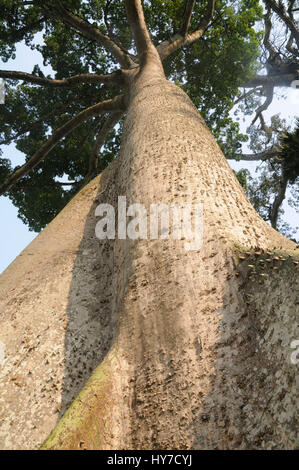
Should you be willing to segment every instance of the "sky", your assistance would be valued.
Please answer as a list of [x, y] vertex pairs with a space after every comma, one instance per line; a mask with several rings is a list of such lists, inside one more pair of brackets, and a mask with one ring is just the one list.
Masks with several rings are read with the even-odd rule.
[[[0, 214], [1, 218], [0, 233], [0, 273], [5, 269], [37, 235], [35, 232], [30, 232], [27, 227], [17, 216], [18, 210], [13, 205], [8, 197], [0, 196]], [[43, 72], [47, 74], [51, 73], [51, 68], [42, 66], [42, 57], [40, 53], [32, 50], [21, 44], [17, 45], [16, 60], [4, 63], [0, 61], [0, 68], [4, 70], [16, 70], [31, 73], [34, 65], [38, 63]], [[284, 90], [284, 94], [288, 94], [286, 99], [275, 97], [268, 111], [264, 113], [266, 120], [270, 118], [273, 114], [281, 113], [281, 117], [286, 119], [290, 122], [294, 121], [294, 116], [298, 116], [299, 102], [299, 90], [292, 89]], [[1, 147], [4, 151], [2, 156], [11, 159], [13, 166], [24, 162], [24, 155], [20, 152], [16, 150], [13, 144]], [[284, 219], [293, 226], [299, 223], [298, 214], [286, 204], [284, 204], [285, 214]], [[257, 164], [253, 162], [233, 162], [230, 160], [229, 162], [233, 169], [238, 170], [245, 167], [251, 171], [253, 176]], [[251, 117], [242, 124], [241, 130], [245, 131], [249, 121], [253, 118]], [[6, 106], [0, 103], [0, 113], [1, 111], [1, 106]]]
[[[13, 205], [8, 197], [0, 196], [0, 214], [1, 218], [0, 231], [0, 274], [37, 235], [37, 233], [29, 231], [27, 226], [17, 217], [18, 212], [17, 208]], [[44, 73], [51, 73], [51, 67], [42, 67], [42, 57], [39, 52], [30, 50], [29, 48], [19, 43], [17, 47], [16, 59], [5, 62], [0, 61], [0, 68], [4, 70], [16, 70], [31, 73], [35, 64], [39, 64]], [[3, 151], [2, 157], [11, 159], [13, 166], [24, 162], [24, 155], [15, 149], [15, 147], [13, 144], [1, 147]], [[1, 111], [1, 106], [6, 106], [0, 103], [0, 113]]]

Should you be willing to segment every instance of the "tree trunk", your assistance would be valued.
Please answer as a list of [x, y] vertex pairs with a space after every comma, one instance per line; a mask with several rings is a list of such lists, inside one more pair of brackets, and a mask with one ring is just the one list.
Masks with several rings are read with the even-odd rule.
[[[295, 410], [295, 366], [290, 359], [290, 344], [295, 338], [296, 289], [289, 279], [296, 281], [298, 250], [295, 245], [266, 224], [255, 212], [200, 115], [184, 92], [166, 80], [157, 68], [154, 74], [142, 73], [132, 79], [129, 107], [125, 123], [120, 155], [108, 169], [81, 191], [52, 223], [4, 273], [1, 280], [1, 311], [4, 322], [0, 338], [7, 345], [8, 356], [1, 385], [4, 419], [1, 444], [3, 448], [37, 448], [54, 425], [60, 405], [60, 417], [85, 383], [84, 387], [44, 444], [43, 449], [283, 449], [296, 447]], [[95, 238], [95, 207], [101, 202], [117, 206], [117, 196], [127, 196], [127, 206], [133, 203], [142, 203], [150, 214], [150, 204], [203, 204], [203, 245], [195, 250], [186, 250], [185, 239], [99, 240]], [[15, 358], [27, 326], [31, 326], [26, 362], [21, 362]], [[12, 286], [15, 282], [18, 296], [12, 296]], [[86, 384], [90, 369], [96, 369]], [[37, 330], [43, 339], [37, 343]]]

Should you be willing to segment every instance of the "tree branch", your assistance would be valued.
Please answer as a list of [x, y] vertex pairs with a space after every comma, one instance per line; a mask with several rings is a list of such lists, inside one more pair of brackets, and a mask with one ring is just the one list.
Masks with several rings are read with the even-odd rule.
[[261, 161], [259, 160], [265, 161], [271, 159], [269, 158], [274, 158], [278, 156], [279, 155], [279, 151], [278, 148], [275, 147], [255, 154], [242, 154], [241, 156], [241, 160], [248, 161]]
[[57, 0], [55, 8], [52, 6], [41, 0], [37, 0], [37, 2], [43, 10], [51, 16], [60, 19], [66, 24], [81, 32], [86, 37], [99, 43], [108, 51], [109, 51], [122, 67], [129, 68], [134, 64], [130, 56], [123, 51], [110, 37], [102, 33], [96, 26], [92, 25], [87, 21], [63, 7], [62, 3]]
[[243, 87], [248, 88], [263, 85], [268, 87], [272, 86], [289, 87], [294, 80], [298, 78], [298, 71], [293, 67], [287, 62], [284, 63], [280, 60], [277, 64], [275, 60], [279, 60], [279, 53], [271, 43], [270, 40], [270, 36], [272, 27], [271, 18], [271, 13], [275, 11], [291, 32], [286, 45], [286, 49], [294, 55], [294, 57], [298, 56], [298, 49], [292, 47], [293, 40], [296, 40], [298, 46], [299, 32], [293, 17], [292, 10], [293, 1], [289, 2], [288, 16], [284, 6], [281, 1], [277, 2], [270, 0], [264, 0], [266, 8], [266, 13], [264, 16], [265, 31], [263, 43], [269, 54], [266, 65], [268, 73], [264, 76], [257, 76], [247, 82]]
[[271, 75], [258, 75], [255, 77], [249, 80], [241, 87], [246, 88], [250, 88], [254, 87], [271, 85], [274, 87], [278, 86], [281, 87], [287, 87], [291, 86], [292, 81], [296, 79], [296, 74], [294, 73], [291, 74], [289, 73], [285, 74]]
[[98, 158], [99, 152], [101, 148], [105, 141], [108, 134], [119, 121], [123, 115], [124, 111], [117, 111], [110, 114], [106, 121], [100, 130], [95, 141], [92, 152], [90, 156], [89, 165], [89, 169], [88, 174], [86, 178], [88, 178], [96, 173], [98, 164]]
[[260, 113], [258, 117], [259, 117], [260, 122], [261, 126], [261, 130], [263, 130], [267, 136], [268, 137], [267, 144], [270, 142], [272, 135], [273, 130], [266, 125], [264, 118], [262, 113]]
[[123, 52], [130, 58], [131, 58], [131, 67], [135, 64], [139, 63], [138, 62], [137, 57], [125, 50], [122, 46], [121, 42], [119, 42], [113, 33], [110, 27], [108, 19], [109, 10], [110, 6], [113, 1], [114, 0], [106, 0], [106, 4], [103, 10], [103, 17], [104, 21], [107, 31], [108, 35]]
[[[292, 32], [291, 32], [287, 43], [286, 48], [289, 52], [295, 56], [298, 56], [299, 54], [298, 49], [292, 46], [294, 39]], [[292, 21], [295, 23], [293, 12], [297, 10], [293, 8], [295, 4], [296, 0], [291, 0], [287, 3], [289, 3], [287, 12]]]
[[[43, 189], [52, 189], [56, 187], [54, 186], [73, 186], [81, 183], [80, 181], [66, 182], [62, 182], [53, 180], [53, 181], [48, 183], [45, 185], [43, 185]], [[29, 181], [23, 181], [19, 183], [18, 187], [19, 187], [27, 191], [37, 189], [37, 186], [33, 184]]]
[[15, 80], [21, 80], [39, 85], [46, 87], [68, 88], [81, 85], [83, 83], [102, 83], [111, 84], [111, 85], [116, 83], [123, 84], [123, 78], [120, 70], [107, 75], [103, 74], [93, 74], [89, 73], [72, 76], [68, 78], [61, 80], [45, 78], [40, 77], [27, 73], [19, 71], [10, 71], [0, 70], [0, 78], [3, 78]]
[[0, 195], [4, 194], [7, 191], [18, 181], [45, 158], [50, 151], [55, 147], [60, 140], [66, 136], [81, 124], [87, 120], [100, 114], [112, 111], [124, 111], [126, 106], [125, 103], [125, 97], [123, 95], [101, 102], [87, 108], [56, 130], [52, 135], [28, 161], [23, 165], [15, 170], [0, 187]]
[[288, 3], [289, 3], [288, 8], [288, 10], [287, 10], [290, 17], [293, 19], [293, 11], [296, 11], [296, 9], [293, 9], [293, 8], [295, 4], [296, 0], [289, 0]]
[[195, 2], [195, 0], [186, 0], [184, 15], [181, 27], [180, 34], [184, 37], [185, 37], [188, 31], [190, 24], [193, 10]]
[[294, 57], [299, 56], [299, 52], [297, 48], [292, 46], [294, 39], [293, 35], [291, 33], [287, 43], [285, 47]]
[[43, 17], [28, 25], [24, 27], [17, 30], [14, 30], [13, 34], [13, 38], [14, 42], [22, 41], [26, 33], [29, 33], [37, 27], [41, 25], [46, 19], [46, 18], [44, 15]]
[[261, 115], [261, 113], [267, 109], [271, 103], [273, 99], [273, 95], [274, 89], [273, 85], [268, 85], [265, 90], [266, 95], [266, 99], [262, 105], [257, 109], [255, 117], [252, 122], [251, 124], [252, 126]]
[[271, 16], [271, 10], [269, 6], [267, 8], [267, 12], [264, 16], [264, 19], [265, 31], [263, 43], [265, 47], [268, 51], [270, 55], [270, 57], [275, 56], [277, 52], [273, 46], [270, 41], [270, 35], [272, 27]]
[[169, 40], [163, 42], [158, 45], [157, 48], [162, 61], [166, 58], [172, 53], [178, 49], [182, 47], [187, 46], [191, 44], [197, 40], [201, 38], [209, 24], [214, 14], [215, 0], [209, 0], [207, 10], [205, 15], [200, 24], [198, 29], [194, 32], [184, 37], [180, 34], [175, 35]]
[[274, 11], [290, 30], [296, 42], [298, 49], [299, 47], [299, 32], [298, 28], [292, 18], [292, 17], [288, 16], [282, 3], [282, 2], [277, 3], [275, 0], [265, 0], [265, 3], [267, 7], [272, 9]]
[[109, 24], [108, 19], [109, 8], [112, 1], [113, 0], [106, 0], [106, 4], [104, 8], [103, 9], [103, 15], [104, 21], [108, 34], [110, 36], [111, 40], [113, 36], [111, 31], [110, 28]]
[[146, 52], [153, 47], [152, 43], [147, 27], [144, 16], [141, 0], [125, 0], [125, 4], [126, 8], [128, 22], [131, 28], [135, 42], [139, 58], [141, 59]]
[[288, 182], [288, 179], [283, 169], [282, 170], [282, 176], [280, 182], [280, 188], [278, 193], [277, 196], [276, 196], [269, 214], [269, 219], [271, 223], [271, 226], [275, 229], [277, 229], [277, 224], [278, 214], [280, 207], [282, 203], [285, 198], [286, 190]]
[[234, 106], [240, 102], [244, 99], [246, 100], [247, 97], [251, 96], [251, 95], [261, 91], [262, 89], [262, 87], [256, 87], [254, 88], [253, 88], [247, 92], [243, 93], [243, 95], [236, 100], [233, 105]]
[[11, 137], [8, 138], [0, 141], [0, 145], [7, 145], [13, 141], [17, 138], [26, 133], [29, 132], [37, 126], [42, 123], [45, 123], [47, 119], [55, 115], [57, 112], [62, 111], [66, 112], [66, 108], [69, 104], [73, 104], [76, 101], [81, 100], [79, 99], [83, 98], [78, 95], [74, 96], [72, 96], [67, 100], [63, 103], [61, 103], [55, 106], [54, 107], [50, 113], [44, 114], [38, 119], [28, 125], [23, 127]]

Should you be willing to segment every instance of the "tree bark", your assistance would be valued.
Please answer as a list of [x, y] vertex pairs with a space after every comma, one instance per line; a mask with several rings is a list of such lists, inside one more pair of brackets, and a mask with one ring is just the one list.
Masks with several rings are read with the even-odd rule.
[[[130, 99], [125, 123], [120, 155], [101, 177], [90, 183], [31, 245], [35, 263], [44, 258], [49, 240], [56, 234], [56, 241], [51, 243], [47, 272], [40, 270], [29, 296], [21, 286], [28, 281], [29, 266], [25, 268], [21, 257], [3, 274], [1, 284], [2, 311], [6, 319], [4, 341], [10, 345], [12, 354], [21, 339], [9, 324], [12, 280], [22, 264], [23, 276], [16, 288], [19, 292], [17, 317], [37, 327], [39, 315], [43, 316], [44, 325], [51, 320], [54, 324], [45, 335], [46, 352], [50, 354], [54, 339], [59, 343], [59, 358], [63, 355], [63, 338], [65, 333], [65, 366], [50, 361], [50, 371], [55, 366], [57, 391], [49, 391], [54, 403], [47, 398], [48, 407], [44, 412], [45, 398], [39, 396], [35, 408], [28, 403], [23, 412], [14, 400], [5, 402], [4, 412], [9, 418], [4, 426], [2, 448], [25, 447], [24, 435], [15, 432], [25, 425], [26, 447], [35, 448], [47, 437], [48, 425], [42, 425], [60, 400], [62, 418], [42, 447], [48, 449], [282, 449], [296, 448], [295, 409], [295, 367], [290, 360], [290, 342], [295, 339], [295, 287], [290, 281], [298, 282], [297, 270], [298, 250], [294, 244], [267, 225], [254, 210], [203, 120], [185, 93], [166, 80], [156, 58], [152, 56], [141, 72], [129, 71]], [[95, 206], [101, 202], [117, 205], [117, 196], [126, 196], [128, 205], [141, 202], [149, 212], [150, 204], [203, 204], [203, 246], [194, 252], [185, 250], [186, 240], [95, 240]], [[27, 393], [37, 393], [48, 369], [46, 364], [34, 376], [34, 386], [27, 386]], [[16, 386], [9, 360], [5, 364], [7, 387], [3, 397]], [[67, 317], [68, 321], [65, 332], [54, 326]], [[65, 414], [63, 412], [85, 383], [84, 388]], [[66, 256], [71, 245], [77, 256]], [[99, 364], [87, 382], [89, 368], [94, 368]], [[28, 414], [35, 428], [28, 430]], [[59, 289], [56, 297], [49, 293], [54, 288]], [[26, 363], [20, 373], [26, 377]], [[37, 298], [34, 289], [42, 290]], [[69, 284], [68, 303], [65, 292]]]
[[280, 182], [280, 187], [278, 192], [273, 202], [273, 204], [269, 214], [269, 219], [271, 223], [271, 226], [275, 229], [277, 229], [277, 222], [278, 218], [279, 210], [285, 198], [288, 182], [289, 181], [285, 171], [283, 167]]

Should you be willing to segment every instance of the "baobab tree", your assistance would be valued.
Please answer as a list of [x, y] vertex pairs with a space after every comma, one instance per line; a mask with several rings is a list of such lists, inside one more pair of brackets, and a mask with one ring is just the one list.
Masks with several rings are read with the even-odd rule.
[[[101, 96], [118, 89], [117, 95], [95, 103], [91, 88], [87, 87], [86, 100], [92, 103], [69, 120], [60, 113], [61, 124], [27, 159], [24, 165], [11, 172], [7, 164], [1, 191], [7, 193], [15, 185], [24, 183], [23, 191], [33, 175], [38, 185], [42, 180], [41, 163], [49, 162], [55, 148], [64, 149], [68, 160], [73, 148], [62, 139], [90, 119], [109, 114], [93, 143], [88, 169], [83, 179], [83, 188], [10, 267], [1, 275], [1, 342], [6, 345], [7, 357], [3, 367], [1, 390], [4, 418], [0, 437], [2, 448], [36, 448], [43, 443], [42, 449], [201, 449], [296, 448], [295, 398], [296, 338], [295, 334], [296, 290], [290, 279], [297, 284], [298, 247], [267, 224], [254, 210], [202, 116], [182, 88], [167, 80], [165, 73], [171, 65], [171, 54], [197, 44], [221, 12], [232, 19], [233, 9], [225, 13], [223, 2], [209, 1], [199, 6], [197, 2], [145, 2], [130, 0], [115, 3], [114, 17], [123, 32], [120, 40], [109, 20], [109, 2], [33, 1], [23, 3], [20, 28], [11, 37], [11, 43], [45, 24], [49, 34], [44, 52], [57, 48], [51, 28], [61, 35], [68, 27], [89, 40], [85, 45], [87, 53], [101, 46], [120, 66], [119, 70], [90, 71], [66, 77], [46, 78], [36, 69], [36, 74], [2, 71], [0, 77], [26, 81], [52, 89], [102, 83]], [[150, 214], [152, 205], [202, 207], [202, 245], [189, 250], [183, 238], [118, 237], [99, 240], [95, 235], [98, 204], [103, 203], [115, 208], [117, 234], [121, 216], [118, 196], [125, 196], [128, 206], [137, 202]], [[98, 151], [108, 133], [125, 113], [120, 154], [100, 175], [91, 180], [98, 168]], [[246, 11], [250, 38], [259, 2], [240, 2], [240, 13]], [[49, 130], [39, 126], [50, 117], [45, 115], [31, 131], [37, 140], [24, 141], [30, 151], [40, 143], [40, 136]], [[90, 20], [92, 8], [103, 11], [108, 34]], [[190, 64], [190, 91], [199, 64]], [[56, 67], [62, 72], [66, 65], [57, 57]], [[178, 26], [178, 32], [171, 37], [169, 30]], [[165, 25], [164, 7], [171, 21]], [[136, 48], [131, 49], [131, 34]], [[185, 64], [192, 59], [186, 53]]]

